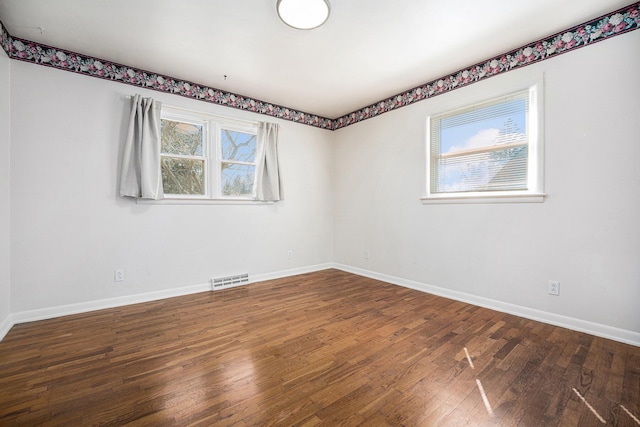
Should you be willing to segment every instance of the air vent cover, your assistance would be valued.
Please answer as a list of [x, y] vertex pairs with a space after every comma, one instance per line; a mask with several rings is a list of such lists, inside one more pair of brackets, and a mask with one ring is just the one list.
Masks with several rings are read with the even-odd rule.
[[213, 290], [219, 289], [227, 287], [237, 286], [249, 282], [249, 278], [247, 273], [231, 276], [219, 278], [215, 278], [211, 279], [212, 287]]

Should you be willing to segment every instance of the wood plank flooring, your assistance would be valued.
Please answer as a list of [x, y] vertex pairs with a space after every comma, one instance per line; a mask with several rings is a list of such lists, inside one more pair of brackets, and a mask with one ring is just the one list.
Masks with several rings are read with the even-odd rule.
[[433, 426], [489, 425], [518, 426], [640, 426], [640, 383], [640, 348], [383, 283], [333, 269], [231, 289], [204, 293], [14, 326], [0, 345], [0, 426], [78, 426], [101, 425], [161, 426]]

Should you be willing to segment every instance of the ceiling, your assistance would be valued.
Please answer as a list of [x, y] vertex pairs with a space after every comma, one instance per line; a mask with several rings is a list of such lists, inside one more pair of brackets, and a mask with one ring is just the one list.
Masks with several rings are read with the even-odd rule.
[[411, 88], [631, 4], [630, 0], [331, 0], [331, 15], [325, 26], [312, 30], [294, 30], [280, 21], [275, 10], [276, 0], [0, 0], [0, 19], [13, 36], [193, 82], [329, 118], [336, 118]]

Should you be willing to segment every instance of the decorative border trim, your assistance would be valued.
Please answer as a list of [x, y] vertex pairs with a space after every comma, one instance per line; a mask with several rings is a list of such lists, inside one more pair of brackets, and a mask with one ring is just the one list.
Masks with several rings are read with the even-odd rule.
[[7, 55], [8, 56], [9, 56], [10, 36], [4, 26], [2, 22], [0, 20], [0, 45]]
[[12, 38], [0, 20], [0, 44], [10, 58], [149, 89], [291, 121], [329, 130], [336, 130], [471, 84], [516, 69], [640, 28], [640, 1], [628, 6], [514, 50], [395, 95], [335, 119], [331, 119], [191, 82], [100, 59], [18, 38]]
[[252, 112], [330, 130], [332, 130], [335, 122], [331, 119], [244, 96], [184, 80], [101, 59], [11, 36], [0, 21], [0, 29], [2, 33], [2, 46], [10, 58], [85, 75], [176, 95], [224, 106]]
[[335, 120], [334, 131], [359, 122], [451, 91], [506, 72], [539, 62], [576, 49], [640, 28], [640, 2], [631, 5], [519, 48], [466, 68], [382, 100], [336, 119]]

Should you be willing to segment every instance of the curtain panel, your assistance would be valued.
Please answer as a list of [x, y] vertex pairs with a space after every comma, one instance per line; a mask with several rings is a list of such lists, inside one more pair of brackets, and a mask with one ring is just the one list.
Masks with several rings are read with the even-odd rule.
[[161, 110], [161, 103], [150, 98], [144, 98], [137, 93], [131, 100], [131, 109], [129, 125], [123, 153], [120, 186], [120, 195], [124, 196], [147, 199], [163, 199], [162, 179], [160, 166]]
[[283, 197], [279, 167], [278, 152], [278, 135], [279, 125], [272, 123], [260, 122], [258, 125], [258, 131], [257, 136], [259, 144], [262, 148], [257, 159], [256, 170], [256, 199], [263, 201], [281, 201]]

